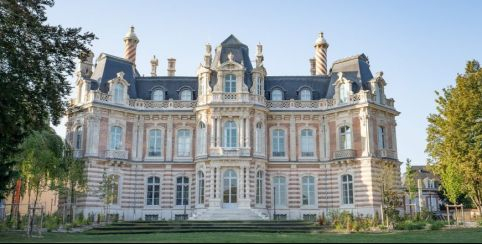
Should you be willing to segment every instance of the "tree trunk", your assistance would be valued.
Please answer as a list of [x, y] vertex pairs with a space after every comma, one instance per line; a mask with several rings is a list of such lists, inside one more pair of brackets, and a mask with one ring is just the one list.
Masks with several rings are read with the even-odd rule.
[[35, 217], [36, 209], [37, 204], [40, 191], [41, 190], [37, 189], [36, 188], [35, 197], [34, 203], [32, 211], [32, 216], [30, 220], [29, 226], [29, 231], [28, 236], [30, 237], [32, 234], [33, 230], [33, 226]]
[[70, 218], [71, 223], [73, 223], [75, 219], [74, 212], [74, 207], [73, 209], [75, 198], [74, 187], [72, 183], [70, 185], [70, 212], [71, 220]]

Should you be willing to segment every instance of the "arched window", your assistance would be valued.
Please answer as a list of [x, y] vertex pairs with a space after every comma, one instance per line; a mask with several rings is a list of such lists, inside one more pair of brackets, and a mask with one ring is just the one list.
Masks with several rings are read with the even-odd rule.
[[237, 147], [237, 127], [235, 122], [233, 121], [227, 121], [224, 125], [224, 146], [230, 148]]
[[122, 148], [122, 127], [118, 126], [113, 126], [111, 127], [110, 136], [110, 149], [113, 150], [121, 150]]
[[156, 101], [160, 101], [165, 100], [164, 95], [164, 91], [160, 89], [157, 89], [153, 91], [152, 96], [152, 100]]
[[108, 191], [108, 194], [106, 194], [104, 201], [106, 204], [110, 204], [117, 205], [119, 202], [119, 176], [117, 175], [110, 175], [105, 178], [104, 179], [104, 183]]
[[192, 100], [192, 91], [188, 89], [185, 89], [181, 91], [181, 100], [185, 101], [189, 101]]
[[191, 156], [191, 134], [190, 130], [186, 129], [182, 129], [177, 131], [177, 155], [183, 157]]
[[309, 129], [304, 129], [302, 130], [301, 131], [301, 156], [304, 157], [312, 157], [314, 156], [315, 142], [313, 130]]
[[82, 147], [82, 142], [83, 130], [82, 126], [78, 126], [75, 131], [75, 145], [74, 143], [75, 149], [80, 150]]
[[198, 204], [204, 204], [205, 199], [204, 194], [205, 183], [204, 178], [204, 173], [202, 171], [198, 171], [198, 176], [197, 174], [198, 180]]
[[342, 175], [342, 204], [348, 205], [354, 203], [353, 199], [353, 177], [350, 175]]
[[149, 131], [149, 139], [148, 144], [149, 142], [148, 151], [148, 156], [155, 157], [160, 157], [161, 155], [161, 130], [159, 129], [154, 129]]
[[275, 176], [273, 180], [273, 184], [275, 196], [274, 195], [276, 207], [286, 207], [287, 205], [287, 190], [286, 177], [282, 176]]
[[383, 126], [379, 126], [378, 129], [378, 149], [384, 149], [386, 148], [385, 137], [385, 130]]
[[350, 127], [346, 126], [342, 126], [340, 129], [340, 137], [339, 135], [340, 141], [340, 150], [350, 149], [352, 148], [351, 143], [351, 131]]
[[188, 205], [189, 203], [189, 178], [185, 177], [178, 177], [176, 180], [176, 205], [179, 206]]
[[225, 76], [225, 78], [224, 91], [228, 93], [235, 93], [236, 91], [236, 76], [233, 74], [229, 74]]
[[304, 101], [312, 100], [312, 95], [310, 90], [305, 88], [300, 91], [300, 99]]
[[256, 204], [263, 204], [263, 196], [264, 178], [264, 172], [262, 171], [258, 171], [256, 177]]
[[256, 94], [258, 95], [262, 95], [262, 81], [261, 77], [258, 76], [256, 80]]
[[264, 134], [262, 122], [258, 122], [256, 125], [256, 152], [259, 153], [263, 153], [264, 141]]
[[124, 85], [123, 85], [120, 83], [116, 83], [114, 86], [114, 102], [117, 103], [124, 103]]
[[280, 129], [275, 129], [274, 131], [273, 129], [272, 142], [272, 153], [274, 157], [284, 157], [285, 155], [285, 134], [284, 130]]
[[160, 178], [158, 177], [149, 177], [147, 181], [147, 188], [146, 205], [151, 206], [159, 206], [160, 200]]
[[340, 85], [340, 103], [346, 103], [348, 102], [349, 92], [349, 83], [344, 83]]
[[302, 179], [302, 205], [314, 206], [315, 204], [315, 177], [311, 176], [304, 176]]
[[206, 152], [206, 125], [202, 122], [200, 122], [198, 128], [198, 132], [197, 139], [198, 141], [196, 145], [198, 155], [200, 155]]
[[275, 101], [279, 101], [283, 100], [283, 92], [279, 89], [274, 89], [272, 92], [271, 96], [271, 100]]

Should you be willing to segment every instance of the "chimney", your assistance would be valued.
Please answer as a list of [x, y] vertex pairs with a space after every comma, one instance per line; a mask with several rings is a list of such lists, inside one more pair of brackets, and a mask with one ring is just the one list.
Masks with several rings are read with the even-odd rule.
[[204, 64], [206, 67], [210, 67], [212, 62], [212, 54], [211, 56], [212, 49], [211, 45], [208, 43], [207, 45], [206, 43], [205, 49]]
[[323, 32], [320, 32], [319, 36], [315, 43], [315, 60], [316, 66], [315, 71], [316, 69], [316, 75], [327, 75], [327, 49], [329, 45], [328, 44], [326, 40], [323, 36]]
[[263, 47], [260, 42], [257, 46], [256, 64], [256, 67], [260, 67], [262, 64], [264, 60], [263, 51]]
[[137, 45], [139, 42], [139, 40], [134, 32], [134, 26], [131, 26], [129, 30], [123, 40], [124, 40], [124, 46], [125, 44], [124, 51], [124, 58], [128, 60], [134, 64], [135, 66], [136, 56], [136, 49]]
[[316, 62], [314, 58], [310, 58], [312, 59], [309, 59], [310, 63], [310, 74], [312, 75], [316, 75]]
[[80, 58], [81, 59], [80, 62], [79, 69], [81, 77], [86, 78], [90, 78], [93, 72], [93, 65], [94, 53], [91, 51], [90, 51], [86, 54], [82, 54]]
[[172, 58], [169, 58], [168, 61], [168, 66], [167, 70], [168, 76], [175, 76], [176, 68], [175, 70], [176, 59]]
[[157, 72], [158, 62], [159, 64], [158, 60], [155, 55], [154, 55], [150, 62], [151, 64], [151, 76], [153, 76], [153, 77], [157, 76]]

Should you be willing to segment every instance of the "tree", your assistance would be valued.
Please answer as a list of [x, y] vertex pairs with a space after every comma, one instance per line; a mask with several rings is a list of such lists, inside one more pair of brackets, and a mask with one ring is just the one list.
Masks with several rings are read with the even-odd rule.
[[[409, 197], [409, 203], [412, 204], [412, 201], [416, 198], [417, 188], [417, 183], [415, 179], [414, 172], [412, 171], [411, 164], [411, 160], [407, 158], [406, 167], [405, 179], [404, 180], [406, 189], [407, 189]], [[409, 208], [410, 208], [410, 214], [412, 210], [411, 205], [410, 204]]]
[[382, 167], [381, 172], [378, 179], [379, 183], [380, 191], [382, 193], [381, 197], [382, 207], [382, 223], [386, 221], [387, 227], [394, 223], [397, 219], [399, 215], [399, 211], [397, 210], [401, 205], [401, 199], [400, 188], [398, 187], [396, 175], [399, 171], [397, 167], [393, 163], [387, 162], [382, 162]]
[[75, 70], [75, 59], [79, 57], [83, 60], [88, 52], [88, 48], [95, 37], [93, 33], [81, 33], [81, 28], [65, 28], [61, 26], [53, 26], [46, 24], [46, 8], [54, 5], [54, 0], [1, 0], [0, 6], [0, 129], [0, 198], [6, 195], [14, 185], [14, 180], [19, 173], [14, 170], [19, 162], [14, 159], [13, 155], [18, 152], [20, 143], [33, 131], [48, 127], [49, 119], [54, 125], [58, 124], [67, 106], [66, 98], [72, 90], [67, 79]]
[[436, 102], [437, 106], [437, 113], [430, 114], [428, 118], [429, 125], [427, 129], [427, 144], [426, 151], [429, 155], [429, 161], [431, 168], [441, 179], [441, 183], [449, 200], [454, 203], [457, 203], [457, 199], [465, 194], [470, 197], [472, 201], [477, 207], [482, 215], [482, 69], [477, 61], [473, 60], [467, 63], [465, 74], [459, 74], [456, 79], [456, 86], [443, 89], [442, 93], [436, 92], [437, 96]]
[[58, 188], [60, 194], [68, 198], [70, 203], [69, 207], [70, 217], [70, 221], [73, 222], [75, 213], [74, 212], [75, 205], [77, 194], [80, 193], [85, 192], [87, 185], [85, 174], [85, 161], [74, 157], [72, 147], [66, 142], [64, 142], [64, 151], [62, 161], [63, 175], [62, 173]]
[[101, 201], [103, 202], [106, 215], [107, 222], [109, 222], [109, 209], [110, 205], [115, 204], [117, 203], [118, 199], [118, 195], [119, 177], [116, 175], [107, 175], [105, 171], [104, 171], [102, 179], [102, 181], [99, 185], [96, 193]]
[[64, 147], [62, 139], [56, 135], [54, 131], [51, 129], [33, 133], [21, 144], [21, 152], [18, 156], [18, 160], [20, 161], [20, 170], [22, 179], [30, 195], [34, 196], [28, 199], [33, 199], [33, 204], [32, 217], [29, 224], [29, 236], [32, 232], [38, 201], [42, 193], [49, 190], [54, 189], [59, 182], [63, 173], [62, 161], [63, 147]]

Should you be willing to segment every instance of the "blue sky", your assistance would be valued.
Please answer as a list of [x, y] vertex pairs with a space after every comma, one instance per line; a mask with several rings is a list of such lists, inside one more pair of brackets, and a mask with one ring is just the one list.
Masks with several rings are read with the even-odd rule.
[[[86, 0], [80, 1], [58, 0], [54, 7], [48, 10], [48, 23], [81, 28], [94, 33], [100, 38], [94, 42], [93, 51], [97, 57], [101, 52], [122, 56], [123, 50], [122, 39], [130, 26], [134, 25], [140, 41], [137, 51], [137, 67], [141, 74], [150, 75], [149, 59], [155, 54], [159, 59], [158, 75], [166, 75], [167, 57], [177, 58], [176, 75], [193, 76], [203, 57], [205, 43], [211, 43], [215, 47], [232, 33], [250, 47], [251, 59], [254, 59], [255, 46], [259, 41], [264, 45], [265, 66], [269, 75], [309, 75], [309, 60], [314, 54], [313, 45], [318, 33], [322, 30], [330, 45], [328, 52], [328, 62], [330, 66], [334, 60], [364, 52], [369, 58], [373, 74], [382, 70], [387, 83], [386, 95], [394, 98], [396, 107], [401, 113], [397, 120], [397, 136], [400, 161], [410, 157], [415, 164], [425, 164], [426, 156], [424, 152], [426, 140], [427, 115], [435, 111], [435, 91], [454, 84], [456, 75], [464, 72], [465, 62], [470, 59], [482, 60], [482, 50], [479, 45], [482, 38], [481, 17], [482, 1], [406, 1], [305, 1], [301, 0], [291, 1], [147, 1]], [[65, 136], [65, 127], [61, 125], [55, 128], [60, 135]]]

